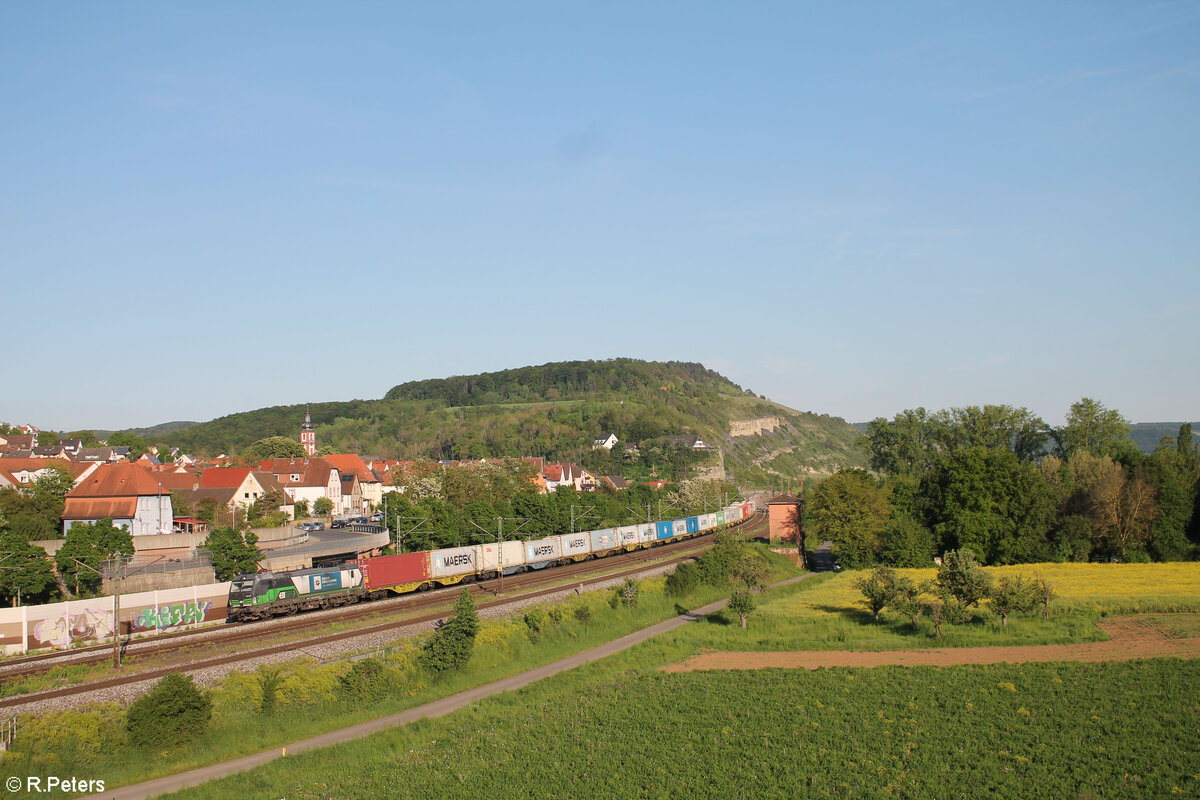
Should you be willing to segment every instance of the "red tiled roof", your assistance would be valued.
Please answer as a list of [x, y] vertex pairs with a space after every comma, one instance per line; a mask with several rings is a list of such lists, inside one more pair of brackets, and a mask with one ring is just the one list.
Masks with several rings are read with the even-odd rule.
[[362, 458], [356, 454], [334, 454], [323, 457], [327, 462], [337, 468], [342, 475], [356, 474], [360, 482], [377, 482], [378, 480], [368, 468]]
[[120, 519], [131, 519], [135, 516], [137, 508], [137, 497], [95, 498], [75, 498], [67, 496], [62, 516], [63, 520], [94, 520], [110, 517]]
[[16, 472], [25, 470], [36, 471], [52, 466], [63, 469], [75, 479], [93, 465], [88, 462], [75, 462], [58, 458], [4, 458], [0, 464], [7, 472]]
[[204, 470], [200, 477], [200, 488], [238, 488], [251, 472], [250, 468], [211, 468]]
[[131, 497], [157, 495], [164, 491], [158, 478], [149, 474], [146, 470], [130, 462], [119, 462], [108, 464], [101, 464], [83, 481], [68, 493], [68, 498]]
[[154, 473], [155, 479], [161, 482], [164, 491], [189, 491], [197, 488], [200, 482], [198, 477], [186, 472], [181, 473]]

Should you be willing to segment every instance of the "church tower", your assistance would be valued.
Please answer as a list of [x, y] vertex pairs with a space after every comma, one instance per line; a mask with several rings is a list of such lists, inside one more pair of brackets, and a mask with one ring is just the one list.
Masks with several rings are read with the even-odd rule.
[[300, 442], [309, 456], [313, 456], [316, 452], [315, 437], [315, 430], [307, 407], [304, 422], [301, 427], [300, 438]]

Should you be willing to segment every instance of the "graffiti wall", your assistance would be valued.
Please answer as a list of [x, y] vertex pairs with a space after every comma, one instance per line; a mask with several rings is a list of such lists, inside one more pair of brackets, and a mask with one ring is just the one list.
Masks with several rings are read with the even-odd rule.
[[[0, 609], [0, 645], [5, 655], [43, 649], [61, 649], [112, 640], [114, 629], [114, 597], [105, 597], [36, 606]], [[120, 630], [122, 636], [134, 636], [225, 620], [229, 582], [183, 588], [125, 594], [119, 598]]]

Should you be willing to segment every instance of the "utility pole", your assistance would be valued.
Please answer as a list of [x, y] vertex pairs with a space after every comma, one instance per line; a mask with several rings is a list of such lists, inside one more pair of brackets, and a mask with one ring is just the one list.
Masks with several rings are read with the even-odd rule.
[[407, 532], [409, 534], [415, 533], [420, 527], [428, 522], [428, 517], [403, 517], [397, 516], [397, 553], [403, 553], [403, 537], [406, 533], [400, 528], [401, 521], [409, 522], [413, 523]]

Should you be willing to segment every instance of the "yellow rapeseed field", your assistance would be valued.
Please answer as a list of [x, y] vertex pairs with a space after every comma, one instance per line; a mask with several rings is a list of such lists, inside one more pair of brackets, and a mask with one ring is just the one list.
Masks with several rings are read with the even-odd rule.
[[[1080, 563], [1043, 563], [987, 568], [997, 579], [1005, 574], [1044, 578], [1053, 584], [1056, 594], [1052, 609], [1057, 612], [1072, 611], [1090, 611], [1104, 614], [1154, 612], [1200, 611], [1200, 563], [1193, 562], [1134, 564]], [[794, 598], [797, 604], [831, 606], [841, 608], [863, 608], [863, 596], [853, 585], [858, 573], [851, 572], [841, 574], [811, 594]], [[936, 569], [898, 569], [899, 574], [908, 576], [920, 582], [936, 578]]]

